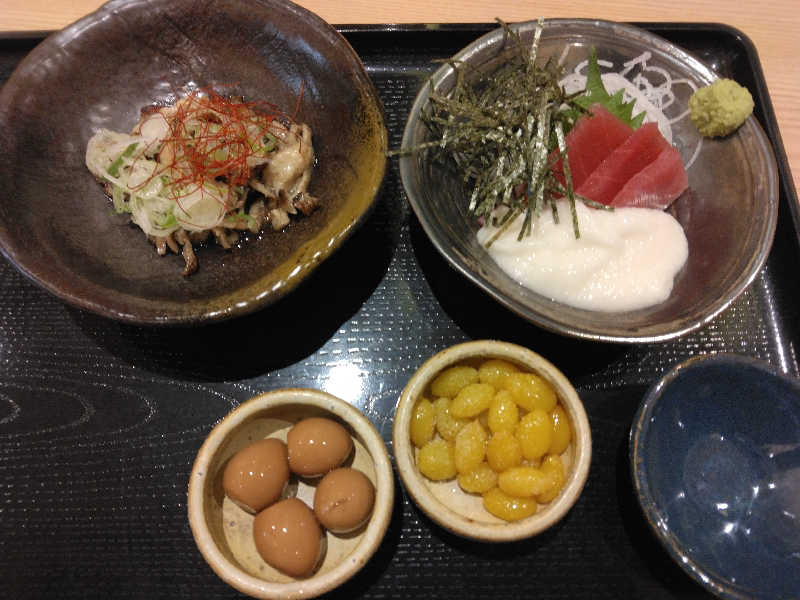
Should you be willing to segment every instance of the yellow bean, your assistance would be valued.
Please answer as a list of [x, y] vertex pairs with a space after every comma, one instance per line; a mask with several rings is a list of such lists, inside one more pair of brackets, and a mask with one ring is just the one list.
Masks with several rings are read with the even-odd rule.
[[522, 462], [520, 463], [522, 467], [523, 466], [537, 468], [541, 468], [542, 458], [534, 459], [527, 459], [523, 458]]
[[516, 521], [535, 514], [537, 510], [537, 503], [532, 499], [516, 498], [505, 493], [497, 487], [491, 489], [483, 495], [483, 504], [487, 511], [499, 518], [509, 521]]
[[456, 436], [454, 446], [454, 456], [456, 469], [460, 473], [466, 473], [479, 466], [485, 457], [487, 441], [487, 434], [483, 428], [477, 420], [473, 420], [463, 427]]
[[553, 435], [553, 428], [552, 421], [549, 414], [541, 409], [535, 409], [523, 416], [515, 430], [515, 434], [520, 443], [522, 451], [523, 457], [530, 460], [534, 460], [544, 455], [550, 447]]
[[485, 462], [483, 462], [473, 469], [465, 473], [459, 474], [457, 480], [461, 488], [465, 491], [471, 493], [483, 493], [496, 486], [497, 482], [497, 473]]
[[488, 425], [490, 430], [494, 433], [503, 430], [508, 430], [513, 431], [519, 420], [519, 410], [510, 393], [506, 390], [499, 390], [494, 396], [488, 408]]
[[492, 435], [487, 444], [486, 458], [491, 468], [498, 472], [498, 473], [519, 465], [522, 460], [522, 450], [519, 442], [512, 432], [505, 430], [501, 430]]
[[465, 426], [468, 421], [463, 419], [456, 419], [450, 414], [449, 409], [451, 402], [448, 398], [443, 397], [438, 399], [433, 403], [435, 408], [436, 418], [436, 430], [442, 438], [450, 441], [454, 440], [459, 431]]
[[524, 498], [532, 497], [549, 491], [553, 483], [546, 473], [539, 469], [523, 466], [519, 466], [507, 470], [499, 474], [498, 479], [498, 487], [505, 493], [515, 497]]
[[457, 365], [446, 369], [436, 376], [431, 385], [431, 394], [437, 397], [441, 397], [454, 398], [463, 387], [469, 384], [478, 382], [478, 373], [476, 368], [463, 365]]
[[560, 456], [556, 455], [548, 455], [542, 462], [541, 470], [549, 482], [548, 488], [536, 495], [537, 501], [541, 503], [548, 503], [553, 501], [560, 493], [566, 481], [566, 476], [564, 466]]
[[443, 480], [450, 479], [456, 476], [453, 444], [440, 438], [437, 438], [430, 441], [418, 451], [417, 460], [417, 465], [421, 473], [426, 477], [432, 480]]
[[532, 373], [513, 373], [508, 375], [505, 386], [511, 394], [514, 400], [518, 405], [526, 410], [531, 411], [538, 408], [548, 412], [557, 404], [557, 397], [554, 389], [544, 378]]
[[412, 442], [416, 447], [420, 448], [432, 439], [435, 431], [435, 410], [433, 404], [427, 398], [420, 398], [416, 404], [412, 415], [410, 427], [410, 437]]
[[553, 425], [553, 434], [551, 444], [548, 453], [559, 455], [567, 449], [572, 437], [570, 421], [565, 409], [558, 403], [553, 409], [550, 414]]
[[452, 401], [450, 407], [450, 414], [456, 418], [472, 418], [487, 410], [495, 394], [495, 390], [493, 386], [485, 383], [472, 383], [463, 387]]
[[488, 383], [492, 385], [496, 388], [502, 388], [509, 374], [519, 370], [513, 363], [500, 359], [488, 359], [481, 364], [478, 369], [479, 380], [484, 383]]

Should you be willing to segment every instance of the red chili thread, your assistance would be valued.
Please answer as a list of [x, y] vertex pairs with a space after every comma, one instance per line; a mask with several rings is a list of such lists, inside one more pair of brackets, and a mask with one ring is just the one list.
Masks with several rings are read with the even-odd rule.
[[[172, 151], [172, 160], [160, 165], [148, 179], [133, 189], [142, 189], [156, 177], [167, 175], [170, 180], [168, 192], [185, 214], [181, 200], [198, 189], [204, 194], [203, 182], [220, 180], [228, 184], [228, 197], [220, 201], [226, 213], [231, 209], [238, 196], [234, 194], [233, 186], [247, 186], [253, 171], [247, 160], [260, 154], [249, 144], [252, 139], [260, 149], [265, 143], [264, 138], [275, 120], [293, 123], [299, 111], [304, 90], [303, 82], [293, 116], [288, 116], [275, 105], [264, 101], [253, 102], [237, 101], [227, 98], [210, 87], [197, 89], [188, 94], [178, 103], [176, 115], [168, 119], [169, 133], [163, 141], [161, 153], [169, 145]], [[255, 131], [249, 135], [249, 128]]]

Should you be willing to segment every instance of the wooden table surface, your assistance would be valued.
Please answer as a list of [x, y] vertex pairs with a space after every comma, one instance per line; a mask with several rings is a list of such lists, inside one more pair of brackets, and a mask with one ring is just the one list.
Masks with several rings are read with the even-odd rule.
[[[759, 2], [732, 2], [728, 0], [671, 0], [667, 2], [636, 0], [574, 0], [567, 2], [556, 0], [521, 1], [517, 0], [459, 0], [452, 2], [434, 2], [423, 0], [302, 0], [298, 2], [332, 24], [381, 23], [489, 22], [496, 17], [509, 21], [529, 20], [540, 16], [598, 18], [622, 21], [678, 22], [682, 21], [723, 23], [737, 28], [750, 37], [757, 49], [777, 116], [782, 138], [792, 171], [795, 187], [800, 188], [800, 61], [797, 48], [800, 26], [800, 4], [795, 0], [763, 0]], [[94, 10], [103, 0], [0, 0], [0, 32], [53, 30], [61, 28]]]

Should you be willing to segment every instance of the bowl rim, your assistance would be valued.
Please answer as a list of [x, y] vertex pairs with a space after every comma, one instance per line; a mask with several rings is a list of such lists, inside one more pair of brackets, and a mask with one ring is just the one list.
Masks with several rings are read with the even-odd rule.
[[761, 597], [767, 600], [768, 596], [760, 596], [756, 591], [732, 582], [715, 571], [707, 568], [695, 560], [672, 530], [662, 527], [663, 519], [653, 495], [647, 474], [647, 462], [641, 457], [641, 449], [646, 438], [653, 413], [667, 386], [686, 371], [707, 365], [734, 365], [752, 368], [765, 374], [791, 383], [796, 388], [800, 389], [800, 382], [764, 360], [749, 356], [728, 352], [715, 352], [691, 357], [676, 364], [649, 387], [634, 416], [629, 434], [628, 445], [629, 470], [635, 494], [642, 514], [661, 545], [673, 560], [693, 579], [710, 592], [727, 600], [750, 600]]
[[[268, 599], [289, 598], [299, 599], [317, 596], [335, 588], [357, 573], [368, 561], [381, 544], [390, 523], [394, 505], [394, 483], [392, 467], [384, 441], [370, 421], [356, 408], [344, 400], [324, 391], [308, 388], [283, 388], [262, 393], [242, 403], [215, 425], [204, 441], [195, 458], [188, 483], [187, 508], [190, 527], [197, 546], [206, 562], [222, 580], [241, 592], [256, 598]], [[349, 425], [362, 440], [374, 463], [376, 480], [376, 493], [373, 513], [360, 542], [348, 557], [329, 571], [287, 583], [278, 583], [266, 581], [249, 574], [225, 557], [215, 543], [205, 519], [203, 491], [210, 466], [221, 445], [237, 427], [252, 417], [274, 408], [293, 405], [306, 405], [329, 412]]]
[[[590, 467], [592, 450], [591, 432], [584, 406], [577, 392], [560, 370], [536, 352], [519, 345], [497, 340], [476, 340], [455, 345], [438, 352], [424, 362], [414, 373], [401, 393], [396, 410], [393, 428], [393, 447], [396, 465], [401, 479], [410, 496], [426, 515], [443, 528], [462, 537], [487, 542], [510, 542], [532, 537], [547, 529], [563, 518], [577, 501], [585, 485]], [[446, 367], [466, 359], [478, 357], [507, 359], [539, 373], [555, 386], [562, 404], [569, 414], [573, 424], [575, 457], [566, 483], [560, 495], [541, 512], [516, 522], [491, 523], [479, 523], [456, 512], [435, 498], [428, 489], [411, 458], [412, 452], [409, 431], [415, 400], [424, 390], [434, 375]]]
[[[575, 324], [543, 314], [526, 302], [507, 294], [470, 265], [470, 261], [461, 253], [437, 237], [433, 226], [426, 217], [424, 206], [414, 192], [411, 154], [400, 154], [399, 165], [402, 184], [411, 205], [428, 238], [440, 254], [462, 275], [500, 304], [532, 323], [554, 333], [597, 342], [618, 343], [653, 343], [677, 338], [706, 325], [727, 308], [746, 290], [760, 272], [767, 259], [772, 246], [777, 225], [779, 196], [778, 175], [774, 150], [767, 136], [755, 117], [751, 114], [744, 126], [751, 128], [768, 166], [765, 232], [753, 257], [748, 262], [745, 276], [737, 278], [734, 286], [710, 305], [710, 311], [690, 321], [679, 319], [668, 321], [660, 327], [649, 325], [638, 330], [617, 327], [612, 324], [601, 329]], [[719, 77], [700, 60], [680, 47], [657, 35], [634, 25], [599, 19], [577, 18], [544, 19], [542, 35], [546, 36], [549, 28], [601, 27], [627, 39], [645, 42], [686, 63], [709, 84]], [[410, 147], [417, 122], [432, 90], [438, 87], [454, 70], [452, 62], [468, 60], [471, 56], [502, 42], [504, 33], [503, 28], [498, 27], [482, 35], [455, 54], [452, 60], [438, 68], [420, 89], [411, 107], [402, 137], [401, 148]], [[511, 29], [518, 32], [530, 31], [539, 25], [537, 20], [508, 24]], [[614, 315], [623, 313], [609, 313], [613, 324]], [[546, 301], [551, 300], [545, 296], [540, 297]]]

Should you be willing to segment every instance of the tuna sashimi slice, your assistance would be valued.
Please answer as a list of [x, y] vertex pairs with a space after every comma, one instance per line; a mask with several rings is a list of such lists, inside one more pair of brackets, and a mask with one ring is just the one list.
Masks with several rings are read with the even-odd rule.
[[[580, 118], [565, 138], [570, 169], [573, 185], [573, 189], [577, 189], [605, 158], [633, 134], [633, 128], [611, 113], [603, 106], [599, 104], [593, 104], [589, 109], [592, 114]], [[553, 168], [554, 173], [561, 183], [565, 185], [562, 166], [562, 159], [560, 158]]]
[[661, 134], [656, 123], [652, 122], [641, 126], [626, 140], [601, 162], [600, 164], [576, 190], [579, 195], [604, 204], [610, 204], [615, 197], [630, 179], [659, 156], [663, 150], [671, 146]]
[[668, 207], [673, 201], [679, 197], [688, 186], [688, 177], [683, 165], [680, 153], [676, 148], [670, 146], [661, 152], [655, 160], [632, 177], [627, 182], [612, 200], [611, 205], [621, 207], [626, 206], [657, 209], [662, 210]]

